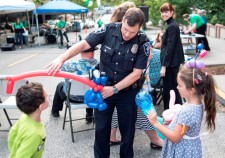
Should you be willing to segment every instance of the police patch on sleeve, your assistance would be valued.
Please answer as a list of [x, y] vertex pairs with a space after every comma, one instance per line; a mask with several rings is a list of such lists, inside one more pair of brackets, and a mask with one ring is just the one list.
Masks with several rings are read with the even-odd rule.
[[106, 31], [106, 28], [104, 24], [93, 33], [101, 33]]
[[151, 43], [147, 42], [143, 45], [144, 49], [144, 53], [147, 55], [145, 56], [149, 56], [150, 52], [150, 44]]

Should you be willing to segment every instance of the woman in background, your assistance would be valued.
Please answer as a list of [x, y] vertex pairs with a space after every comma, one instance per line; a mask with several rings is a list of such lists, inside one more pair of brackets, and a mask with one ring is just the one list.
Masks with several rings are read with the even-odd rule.
[[23, 34], [26, 30], [23, 25], [20, 21], [20, 17], [19, 19], [17, 16], [16, 21], [13, 25], [13, 31], [15, 32], [15, 36], [16, 44], [18, 47], [18, 48], [22, 48], [21, 47], [23, 43]]
[[162, 19], [166, 22], [167, 26], [165, 32], [162, 37], [162, 43], [160, 60], [161, 64], [161, 69], [160, 74], [162, 78], [163, 76], [163, 94], [164, 110], [169, 109], [170, 91], [170, 90], [174, 90], [176, 95], [176, 104], [182, 104], [182, 100], [180, 95], [177, 89], [177, 75], [181, 64], [184, 63], [184, 58], [183, 47], [181, 42], [179, 25], [177, 24], [173, 18], [175, 10], [175, 9], [172, 5], [168, 3], [164, 3], [160, 8], [161, 15]]

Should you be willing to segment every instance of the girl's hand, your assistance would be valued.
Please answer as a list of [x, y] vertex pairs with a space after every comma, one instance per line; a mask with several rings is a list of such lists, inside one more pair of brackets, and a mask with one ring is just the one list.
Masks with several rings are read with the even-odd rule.
[[148, 113], [148, 116], [147, 116], [150, 122], [154, 127], [156, 123], [157, 125], [158, 121], [156, 115], [156, 113], [150, 110]]

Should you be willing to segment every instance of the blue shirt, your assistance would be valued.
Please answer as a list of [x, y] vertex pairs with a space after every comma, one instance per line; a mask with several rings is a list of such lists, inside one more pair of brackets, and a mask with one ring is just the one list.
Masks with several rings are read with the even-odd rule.
[[[78, 61], [74, 61], [70, 60], [66, 61], [62, 66], [61, 71], [69, 72], [71, 73], [75, 73], [77, 75], [84, 75], [88, 74], [90, 69], [94, 67], [98, 64], [98, 60], [94, 58], [93, 58], [89, 60], [83, 59], [79, 59]], [[67, 93], [68, 89], [68, 85], [66, 81], [64, 84], [64, 92]]]

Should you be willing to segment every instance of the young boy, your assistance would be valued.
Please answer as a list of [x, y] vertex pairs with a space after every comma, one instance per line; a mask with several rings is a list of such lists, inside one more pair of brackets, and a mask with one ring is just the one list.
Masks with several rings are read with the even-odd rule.
[[23, 113], [17, 122], [14, 124], [9, 133], [8, 140], [8, 147], [10, 151], [10, 155], [9, 158], [22, 158], [26, 157], [41, 158], [44, 147], [45, 137], [45, 129], [40, 117], [43, 110], [44, 110], [48, 107], [49, 103], [47, 94], [43, 87], [40, 83], [32, 83], [32, 82], [20, 87], [16, 95], [16, 100], [17, 106]]

